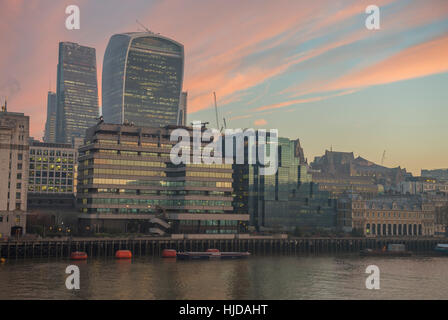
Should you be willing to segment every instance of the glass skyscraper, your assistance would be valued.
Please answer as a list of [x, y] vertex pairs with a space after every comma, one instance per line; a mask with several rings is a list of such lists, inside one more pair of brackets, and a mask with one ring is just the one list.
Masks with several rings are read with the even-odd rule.
[[56, 132], [56, 142], [61, 143], [71, 143], [73, 137], [84, 137], [86, 129], [96, 124], [99, 113], [96, 62], [96, 53], [94, 48], [79, 45], [79, 44], [68, 42], [59, 42], [59, 57], [57, 77], [57, 109]]
[[49, 143], [54, 143], [56, 140], [56, 124], [57, 102], [57, 97], [56, 93], [50, 91], [48, 92], [47, 105], [47, 118], [45, 128], [44, 142]]
[[184, 54], [183, 45], [160, 35], [148, 32], [138, 32], [113, 35], [108, 44], [104, 57], [102, 79], [102, 106], [104, 121], [108, 123], [122, 124], [128, 122], [140, 126], [159, 127], [178, 124], [179, 109], [183, 78]]

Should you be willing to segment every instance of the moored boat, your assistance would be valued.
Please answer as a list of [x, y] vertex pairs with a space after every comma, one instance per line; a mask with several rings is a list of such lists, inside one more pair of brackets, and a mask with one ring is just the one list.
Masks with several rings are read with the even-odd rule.
[[443, 254], [448, 255], [448, 244], [437, 244], [435, 248], [433, 249], [437, 252]]
[[200, 260], [221, 259], [234, 259], [245, 258], [251, 255], [249, 252], [221, 252], [217, 249], [209, 249], [204, 252], [177, 252], [176, 257], [181, 260]]
[[412, 252], [411, 251], [407, 251], [405, 245], [403, 244], [390, 244], [386, 247], [385, 245], [382, 249], [365, 249], [360, 251], [360, 255], [365, 256], [411, 256]]

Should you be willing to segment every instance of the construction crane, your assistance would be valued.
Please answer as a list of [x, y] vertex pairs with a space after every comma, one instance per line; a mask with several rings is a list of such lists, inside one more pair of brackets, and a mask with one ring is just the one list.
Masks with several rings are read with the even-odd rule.
[[386, 158], [386, 151], [385, 149], [382, 155], [381, 162], [382, 167]]
[[136, 19], [137, 24], [139, 24], [145, 31], [149, 33], [154, 34], [154, 32], [150, 31], [148, 28], [138, 21], [138, 19]]
[[[217, 101], [216, 94], [217, 93], [213, 92], [214, 98], [215, 111], [216, 115], [216, 122], [218, 130], [220, 128], [219, 123], [218, 114]], [[222, 127], [221, 130], [222, 132]]]

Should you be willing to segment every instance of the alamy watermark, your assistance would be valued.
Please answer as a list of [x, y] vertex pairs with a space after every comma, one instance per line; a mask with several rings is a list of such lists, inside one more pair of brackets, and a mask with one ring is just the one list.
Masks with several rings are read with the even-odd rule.
[[380, 270], [378, 266], [374, 265], [370, 265], [366, 268], [365, 273], [369, 274], [365, 282], [366, 288], [370, 290], [374, 289], [379, 291], [380, 287]]
[[[193, 123], [192, 138], [190, 134], [191, 131], [181, 128], [176, 129], [171, 132], [170, 140], [179, 142], [171, 149], [170, 156], [171, 162], [176, 165], [193, 163], [196, 164], [253, 164], [260, 164], [259, 175], [272, 175], [276, 173], [278, 168], [278, 129], [267, 130], [263, 129], [256, 130], [252, 129], [225, 129], [224, 133], [212, 128], [204, 130], [200, 120]], [[247, 151], [247, 159], [245, 159], [245, 147]]]

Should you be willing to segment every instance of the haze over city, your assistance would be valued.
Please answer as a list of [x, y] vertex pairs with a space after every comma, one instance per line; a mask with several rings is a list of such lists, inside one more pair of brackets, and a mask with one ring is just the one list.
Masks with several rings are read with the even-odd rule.
[[[188, 122], [195, 120], [209, 121], [214, 127], [213, 90], [217, 93], [220, 117], [226, 117], [228, 127], [278, 128], [281, 136], [300, 138], [309, 161], [327, 149], [349, 151], [378, 163], [386, 149], [385, 165], [391, 167], [399, 165], [416, 174], [425, 169], [446, 167], [448, 162], [447, 134], [446, 127], [448, 94], [445, 87], [448, 82], [448, 2], [442, 0], [420, 1], [399, 0], [351, 1], [242, 1], [86, 1], [14, 1], [0, 0], [0, 39], [3, 44], [0, 56], [0, 97], [8, 96], [8, 110], [27, 113], [31, 118], [31, 136], [42, 138], [45, 123], [47, 90], [56, 91], [56, 70], [59, 41], [69, 41], [96, 48], [99, 94], [101, 98], [101, 72], [104, 53], [109, 37], [116, 33], [142, 30], [136, 19], [153, 31], [181, 42], [185, 48], [185, 63], [184, 90], [188, 92]], [[381, 8], [381, 30], [368, 30], [365, 26], [365, 7], [373, 3]], [[81, 12], [81, 29], [68, 31], [65, 27], [65, 7], [72, 4], [78, 5]]]

